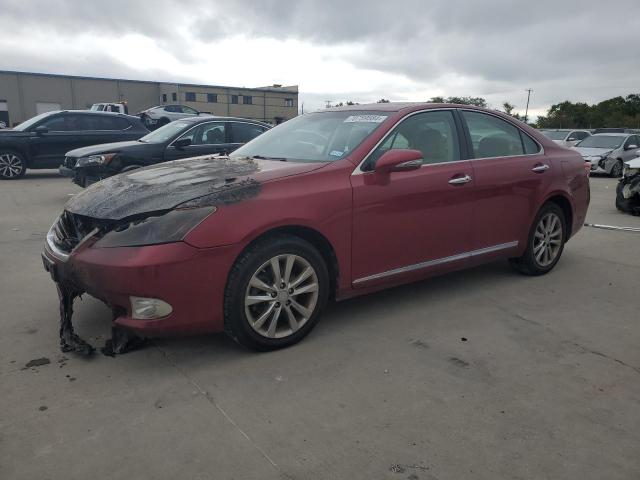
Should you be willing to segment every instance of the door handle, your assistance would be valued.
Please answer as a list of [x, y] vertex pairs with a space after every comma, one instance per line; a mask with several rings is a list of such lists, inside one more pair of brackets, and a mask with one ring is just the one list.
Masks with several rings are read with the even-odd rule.
[[471, 181], [472, 179], [473, 178], [468, 175], [464, 175], [466, 176], [459, 177], [455, 177], [451, 179], [450, 179], [448, 183], [452, 185], [462, 185], [467, 183]]
[[531, 170], [536, 173], [542, 173], [549, 169], [550, 168], [549, 165], [545, 164], [539, 164], [541, 165], [534, 166]]

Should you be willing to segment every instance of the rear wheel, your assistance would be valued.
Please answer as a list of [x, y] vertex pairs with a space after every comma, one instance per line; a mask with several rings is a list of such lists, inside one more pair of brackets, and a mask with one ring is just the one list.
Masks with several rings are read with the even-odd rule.
[[240, 256], [230, 273], [224, 298], [225, 332], [243, 346], [258, 350], [271, 350], [286, 347], [298, 342], [308, 334], [317, 323], [328, 298], [329, 277], [326, 265], [322, 257], [311, 244], [295, 236], [277, 235], [258, 242]]
[[27, 169], [26, 162], [23, 156], [13, 151], [0, 151], [0, 179], [9, 180], [19, 179], [25, 175]]
[[560, 207], [554, 203], [547, 203], [541, 209], [536, 217], [530, 232], [527, 247], [524, 255], [518, 258], [510, 259], [511, 265], [518, 271], [527, 275], [540, 275], [550, 272], [559, 260], [563, 250], [566, 239], [566, 221], [564, 213]]

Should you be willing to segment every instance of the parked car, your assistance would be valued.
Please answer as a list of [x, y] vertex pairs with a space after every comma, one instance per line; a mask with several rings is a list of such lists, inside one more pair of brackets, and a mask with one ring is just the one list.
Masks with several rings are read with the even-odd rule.
[[640, 136], [635, 134], [615, 133], [602, 133], [590, 136], [576, 145], [573, 149], [581, 154], [585, 161], [590, 162], [591, 173], [604, 173], [614, 177], [619, 178], [622, 174], [624, 162], [636, 157], [635, 151], [640, 147]]
[[124, 114], [128, 114], [128, 107], [126, 102], [114, 102], [110, 103], [96, 103], [91, 106], [90, 111], [103, 111], [120, 113]]
[[271, 128], [266, 123], [239, 118], [206, 116], [198, 116], [172, 122], [146, 135], [138, 140], [97, 145], [73, 150], [67, 153], [63, 164], [60, 168], [60, 173], [73, 179], [74, 183], [84, 187], [115, 174], [170, 160], [213, 154], [227, 154]]
[[567, 147], [575, 146], [579, 142], [592, 135], [588, 130], [558, 129], [553, 130], [549, 129], [542, 129], [541, 133], [558, 144]]
[[139, 116], [147, 128], [151, 130], [165, 125], [172, 121], [180, 119], [192, 117], [200, 115], [200, 112], [190, 107], [177, 104], [172, 105], [163, 105], [152, 107], [144, 111], [140, 112]]
[[101, 143], [138, 139], [148, 132], [137, 117], [105, 112], [85, 111], [58, 111], [44, 113], [30, 119], [11, 129], [0, 130], [0, 179], [16, 179], [22, 177], [28, 169], [58, 168], [62, 163], [68, 150]]
[[242, 345], [265, 351], [297, 343], [314, 328], [329, 298], [342, 299], [499, 259], [509, 259], [515, 269], [527, 275], [544, 275], [556, 266], [566, 242], [583, 226], [589, 199], [589, 178], [580, 154], [559, 146], [535, 130], [505, 114], [470, 106], [388, 103], [337, 108], [299, 116], [264, 133], [226, 157], [183, 159], [132, 171], [101, 181], [71, 198], [47, 235], [43, 256], [45, 266], [63, 293], [62, 318], [68, 319], [73, 297], [85, 291], [108, 303], [114, 312], [114, 325], [146, 336], [223, 331]]
[[623, 212], [633, 214], [631, 215], [640, 216], [640, 149], [636, 153], [637, 157], [630, 160], [626, 161], [622, 176], [618, 184], [616, 191], [616, 200], [615, 204], [617, 209]]

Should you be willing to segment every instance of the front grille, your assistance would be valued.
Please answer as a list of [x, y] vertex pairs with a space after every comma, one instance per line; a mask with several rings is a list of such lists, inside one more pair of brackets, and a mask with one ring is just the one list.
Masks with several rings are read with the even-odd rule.
[[61, 251], [65, 253], [70, 253], [80, 242], [87, 235], [98, 226], [97, 221], [91, 218], [74, 214], [65, 210], [53, 226], [51, 232], [51, 239], [55, 246]]

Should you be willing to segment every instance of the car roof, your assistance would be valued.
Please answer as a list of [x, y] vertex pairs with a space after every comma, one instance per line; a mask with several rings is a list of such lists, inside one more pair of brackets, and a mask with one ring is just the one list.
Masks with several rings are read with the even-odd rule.
[[208, 114], [202, 114], [192, 117], [188, 117], [182, 118], [176, 121], [194, 123], [194, 124], [198, 123], [215, 120], [222, 121], [236, 121], [252, 123], [257, 124], [264, 126], [270, 127], [270, 125], [264, 122], [257, 120], [250, 119], [237, 117], [219, 116]]
[[350, 105], [319, 110], [315, 113], [338, 111], [368, 111], [391, 112], [397, 112], [408, 113], [416, 111], [432, 109], [453, 108], [469, 110], [474, 110], [504, 117], [517, 122], [516, 119], [496, 110], [465, 104], [440, 103], [422, 102], [391, 102], [387, 103], [375, 103]]
[[138, 116], [124, 114], [119, 112], [105, 111], [80, 110], [79, 110], [62, 110], [58, 111], [45, 112], [50, 114], [67, 113], [71, 113], [85, 115], [109, 115], [123, 117], [132, 120], [140, 120]]
[[595, 136], [610, 136], [625, 137], [630, 136], [635, 134], [632, 133], [627, 133], [611, 132], [609, 133], [605, 132], [601, 132], [603, 133], [599, 133], [592, 135]]

